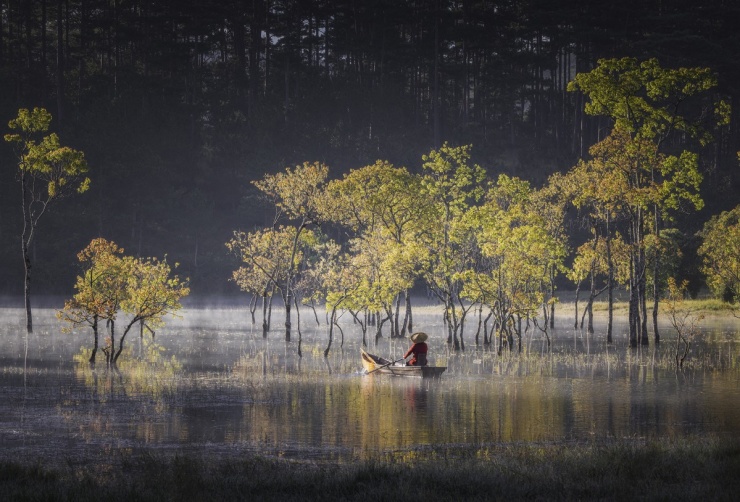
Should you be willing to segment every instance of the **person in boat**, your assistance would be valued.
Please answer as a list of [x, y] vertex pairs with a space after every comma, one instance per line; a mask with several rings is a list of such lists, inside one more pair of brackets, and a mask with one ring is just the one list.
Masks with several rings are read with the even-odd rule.
[[405, 359], [411, 355], [413, 355], [412, 359], [406, 364], [412, 366], [427, 366], [427, 355], [428, 347], [425, 342], [428, 337], [426, 333], [418, 332], [411, 335], [410, 339], [412, 343], [412, 345], [403, 357]]

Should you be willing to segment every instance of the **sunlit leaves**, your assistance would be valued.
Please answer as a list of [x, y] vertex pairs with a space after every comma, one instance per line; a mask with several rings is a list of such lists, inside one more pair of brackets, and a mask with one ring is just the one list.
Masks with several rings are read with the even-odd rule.
[[5, 140], [15, 144], [18, 150], [19, 162], [18, 166], [21, 172], [39, 181], [39, 186], [46, 186], [46, 194], [33, 195], [48, 202], [74, 191], [81, 193], [88, 189], [90, 181], [85, 175], [89, 170], [83, 153], [60, 144], [59, 137], [54, 133], [38, 138], [38, 134], [47, 133], [52, 117], [45, 109], [35, 108], [31, 111], [22, 108], [17, 118], [9, 121], [9, 127], [20, 132], [5, 135]]
[[328, 175], [328, 167], [318, 162], [312, 163], [307, 162], [292, 169], [288, 168], [283, 172], [273, 175], [265, 175], [261, 180], [253, 181], [254, 185], [271, 199], [279, 211], [284, 214], [286, 218], [303, 220], [307, 222], [315, 222], [321, 212], [319, 206], [324, 185]]
[[453, 147], [446, 143], [437, 150], [433, 150], [428, 154], [422, 156], [424, 174], [422, 178], [422, 185], [425, 193], [433, 200], [441, 204], [449, 211], [461, 211], [470, 205], [478, 201], [483, 194], [482, 182], [485, 178], [485, 171], [478, 165], [469, 165], [471, 145]]
[[703, 271], [707, 278], [707, 282], [715, 295], [727, 301], [734, 302], [740, 301], [740, 205], [733, 209], [712, 217], [704, 226], [700, 234], [703, 239], [703, 243], [699, 249], [699, 254], [703, 259]]
[[[17, 118], [13, 119], [9, 122], [9, 127], [14, 130], [18, 130], [25, 134], [30, 134], [48, 131], [52, 118], [51, 114], [46, 110], [42, 108], [35, 108], [30, 111], [24, 108], [19, 110]], [[6, 140], [10, 140], [7, 138], [14, 135], [6, 135]], [[21, 136], [19, 134], [15, 136]]]
[[[501, 319], [506, 319], [513, 315], [536, 316], [536, 311], [544, 301], [551, 274], [562, 266], [566, 250], [562, 232], [556, 232], [551, 229], [561, 223], [545, 217], [548, 213], [543, 211], [542, 201], [528, 183], [519, 179], [501, 175], [496, 184], [492, 186], [486, 195], [485, 202], [475, 213], [479, 226], [477, 233], [481, 252], [487, 268], [481, 271], [466, 284], [466, 292], [475, 291], [497, 310]], [[559, 213], [550, 213], [551, 217]]]
[[72, 325], [87, 324], [94, 325], [99, 320], [104, 321], [115, 320], [125, 293], [125, 264], [122, 258], [123, 250], [114, 243], [101, 238], [91, 240], [90, 244], [77, 255], [79, 260], [83, 267], [83, 274], [77, 277], [75, 288], [76, 292], [72, 298], [66, 302], [63, 310], [58, 313], [58, 317], [68, 322]]
[[347, 255], [339, 264], [345, 269], [342, 286], [332, 285], [333, 296], [341, 295], [343, 304], [356, 311], [366, 308], [379, 311], [389, 307], [396, 295], [412, 287], [422, 254], [417, 235], [427, 226], [431, 212], [429, 199], [420, 197], [421, 177], [409, 173], [406, 168], [396, 167], [385, 161], [378, 161], [374, 164], [353, 170], [340, 179], [328, 184], [325, 208], [326, 219], [349, 229], [354, 236], [348, 243], [346, 251]]
[[[581, 90], [589, 99], [585, 106], [586, 113], [593, 115], [603, 115], [613, 118], [616, 127], [647, 140], [659, 140], [674, 130], [684, 132], [706, 143], [712, 138], [698, 123], [679, 113], [679, 109], [690, 98], [704, 93], [717, 85], [716, 79], [708, 68], [684, 68], [672, 69], [662, 68], [655, 58], [640, 62], [636, 58], [600, 59], [597, 67], [587, 73], [579, 73], [568, 86], [569, 91]], [[718, 125], [726, 121], [726, 103], [709, 104], [716, 113]]]
[[325, 207], [328, 219], [349, 227], [356, 232], [372, 232], [377, 230], [400, 242], [403, 238], [405, 232], [424, 210], [423, 201], [419, 199], [420, 181], [419, 177], [410, 174], [407, 169], [395, 167], [387, 162], [378, 160], [375, 164], [352, 170], [341, 179], [332, 181], [327, 187], [328, 199]]
[[608, 241], [609, 248], [607, 251], [607, 239], [599, 238], [585, 242], [578, 247], [570, 270], [567, 275], [574, 283], [578, 283], [590, 277], [607, 277], [610, 271], [609, 256], [611, 256], [612, 273], [617, 284], [627, 285], [629, 278], [630, 248], [623, 240], [621, 234], [617, 233]]
[[190, 290], [187, 284], [187, 280], [183, 280], [176, 275], [172, 275], [172, 269], [166, 259], [124, 257], [125, 283], [126, 294], [121, 302], [121, 309], [132, 317], [132, 322], [144, 321], [151, 328], [156, 328], [163, 324], [165, 316], [173, 314], [181, 309], [180, 299], [188, 295]]
[[295, 227], [289, 226], [279, 226], [275, 228], [258, 229], [252, 232], [234, 232], [234, 237], [226, 244], [227, 248], [238, 256], [243, 264], [233, 274], [233, 279], [243, 291], [263, 295], [265, 290], [273, 287], [279, 289], [284, 288], [291, 270], [295, 269], [303, 260], [304, 249], [310, 246], [311, 241], [316, 238], [311, 230], [303, 230], [299, 236]]
[[41, 108], [35, 108], [31, 111], [20, 108], [17, 118], [9, 122], [9, 128], [17, 132], [6, 134], [4, 138], [8, 142], [14, 144], [22, 195], [22, 211], [23, 219], [21, 235], [23, 258], [25, 273], [25, 301], [27, 324], [27, 331], [32, 333], [32, 321], [30, 297], [31, 273], [31, 258], [29, 250], [34, 238], [38, 224], [52, 202], [75, 192], [82, 193], [89, 188], [90, 180], [85, 175], [88, 169], [83, 153], [61, 145], [56, 134], [41, 136], [47, 132], [51, 121], [51, 114]]
[[123, 338], [135, 323], [139, 323], [151, 330], [162, 325], [166, 316], [175, 314], [181, 307], [180, 300], [189, 294], [188, 282], [172, 274], [172, 269], [167, 261], [154, 258], [139, 258], [123, 255], [123, 250], [112, 242], [99, 238], [94, 240], [77, 255], [83, 266], [83, 274], [77, 278], [75, 286], [76, 292], [72, 299], [68, 300], [58, 317], [74, 325], [89, 323], [96, 331], [98, 321], [105, 321], [111, 332], [111, 342], [113, 338], [114, 321], [121, 315], [127, 322], [117, 354], [113, 357], [112, 348], [109, 354], [113, 363], [123, 349]]

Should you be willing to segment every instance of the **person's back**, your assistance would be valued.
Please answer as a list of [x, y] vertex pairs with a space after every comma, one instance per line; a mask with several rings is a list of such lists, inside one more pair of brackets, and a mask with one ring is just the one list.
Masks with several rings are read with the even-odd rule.
[[427, 358], [428, 346], [425, 342], [427, 335], [421, 331], [413, 334], [410, 338], [413, 344], [404, 356], [404, 359], [410, 355], [414, 356], [408, 363], [408, 365], [415, 366], [427, 366]]

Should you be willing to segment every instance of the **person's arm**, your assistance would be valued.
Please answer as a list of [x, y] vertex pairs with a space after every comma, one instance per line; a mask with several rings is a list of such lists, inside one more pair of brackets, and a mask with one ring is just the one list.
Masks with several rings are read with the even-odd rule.
[[413, 353], [414, 349], [416, 344], [413, 344], [405, 354], [403, 357], [405, 359], [410, 355]]

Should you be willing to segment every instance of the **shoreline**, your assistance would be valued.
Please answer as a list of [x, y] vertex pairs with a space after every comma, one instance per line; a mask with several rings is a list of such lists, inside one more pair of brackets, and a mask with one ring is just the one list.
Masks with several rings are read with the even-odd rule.
[[29, 466], [0, 459], [0, 496], [7, 500], [244, 500], [366, 500], [370, 498], [389, 500], [416, 498], [432, 500], [636, 500], [732, 500], [740, 488], [740, 479], [736, 474], [740, 464], [740, 443], [735, 439], [697, 436], [683, 438], [595, 440], [591, 442], [523, 443], [460, 446], [442, 445], [423, 451], [396, 451], [378, 459], [341, 464], [249, 455], [211, 458], [208, 454], [163, 454], [131, 451], [109, 452], [108, 462], [87, 463], [67, 462], [54, 467], [39, 461]]

